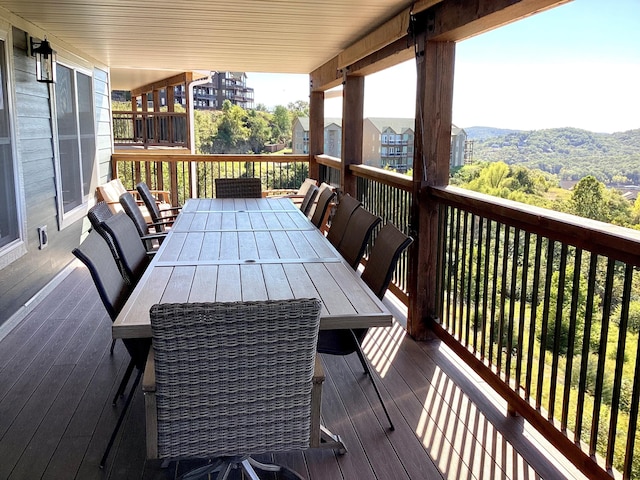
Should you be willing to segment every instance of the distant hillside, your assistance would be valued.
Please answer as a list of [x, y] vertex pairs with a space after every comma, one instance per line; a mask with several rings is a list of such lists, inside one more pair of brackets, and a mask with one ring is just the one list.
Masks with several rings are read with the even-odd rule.
[[[561, 180], [577, 180], [591, 174], [605, 183], [629, 183], [640, 184], [640, 129], [610, 134], [598, 133], [572, 128], [560, 128], [529, 131], [513, 131], [508, 133], [474, 141], [473, 161], [503, 161], [509, 164], [516, 163], [559, 175]], [[464, 129], [468, 134], [470, 129]]]
[[507, 129], [503, 129], [491, 127], [477, 126], [472, 127], [464, 128], [464, 130], [467, 134], [467, 138], [470, 140], [483, 140], [496, 137], [503, 136], [514, 133], [519, 133], [519, 130]]

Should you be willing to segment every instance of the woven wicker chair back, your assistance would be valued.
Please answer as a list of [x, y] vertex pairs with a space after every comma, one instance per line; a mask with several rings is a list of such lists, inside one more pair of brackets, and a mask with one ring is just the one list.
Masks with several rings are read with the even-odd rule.
[[262, 191], [261, 180], [258, 178], [216, 178], [215, 182], [216, 198], [262, 198]]
[[246, 455], [270, 452], [307, 449], [310, 441], [310, 401], [321, 303], [316, 299], [296, 299], [292, 300], [221, 303], [159, 304], [152, 307], [150, 313], [155, 364], [158, 458], [207, 457]]

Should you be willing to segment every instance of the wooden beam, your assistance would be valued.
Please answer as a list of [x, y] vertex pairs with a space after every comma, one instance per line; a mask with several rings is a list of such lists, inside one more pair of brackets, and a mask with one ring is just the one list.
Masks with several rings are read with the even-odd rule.
[[316, 92], [312, 91], [310, 95], [309, 141], [309, 177], [315, 179], [319, 179], [320, 174], [319, 169], [319, 165], [315, 159], [315, 155], [320, 155], [324, 153], [324, 92]]
[[[572, 0], [478, 0], [463, 2], [456, 0], [446, 0], [440, 1], [424, 0], [415, 4], [413, 10], [417, 20], [416, 28], [426, 34], [428, 40], [447, 41], [459, 41], [488, 31], [554, 7], [567, 3]], [[371, 37], [364, 37], [315, 70], [310, 74], [313, 91], [323, 91], [339, 85], [342, 80], [342, 70], [348, 68], [348, 75], [368, 75], [385, 69], [410, 59], [413, 54], [414, 39], [406, 32], [401, 36], [396, 24], [404, 11], [391, 20], [371, 33]], [[385, 39], [383, 31], [389, 36]]]
[[407, 329], [412, 337], [422, 340], [427, 338], [431, 320], [437, 316], [437, 288], [439, 275], [437, 257], [439, 211], [436, 203], [429, 202], [425, 186], [439, 186], [448, 184], [455, 55], [455, 42], [424, 42], [420, 40], [418, 51], [418, 68], [416, 104], [416, 132], [423, 132], [415, 137], [412, 221], [414, 241], [411, 252], [409, 274], [409, 311]]
[[486, 32], [532, 15], [569, 2], [570, 0], [521, 0], [517, 1], [509, 0], [477, 0], [473, 2], [465, 2], [464, 8], [460, 8], [459, 2], [448, 0], [438, 4], [420, 16], [433, 15], [433, 26], [427, 32], [427, 39], [441, 41], [460, 41]]
[[341, 188], [344, 192], [356, 197], [356, 178], [350, 170], [348, 165], [357, 164], [362, 164], [363, 132], [364, 81], [364, 77], [357, 77], [347, 76], [343, 92], [343, 116], [341, 155], [342, 160], [341, 177]]
[[184, 72], [165, 79], [142, 86], [135, 89], [130, 92], [132, 96], [137, 95], [135, 96], [141, 95], [144, 93], [151, 92], [155, 90], [165, 89], [164, 88], [183, 84], [187, 84], [193, 80], [194, 76], [193, 72]]

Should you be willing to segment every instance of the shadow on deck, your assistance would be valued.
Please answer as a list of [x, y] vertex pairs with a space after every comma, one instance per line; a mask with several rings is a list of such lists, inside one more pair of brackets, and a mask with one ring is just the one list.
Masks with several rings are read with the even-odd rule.
[[[366, 354], [381, 377], [382, 392], [397, 430], [390, 432], [376, 396], [355, 355], [340, 357], [323, 356], [327, 378], [323, 390], [323, 424], [342, 436], [349, 452], [341, 456], [329, 450], [314, 450], [277, 456], [276, 460], [297, 470], [311, 480], [354, 479], [486, 479], [583, 478], [564, 460], [523, 419], [506, 416], [507, 404], [491, 390], [439, 340], [416, 343], [407, 336], [399, 322], [391, 328], [372, 330], [364, 345]], [[110, 402], [129, 358], [121, 342], [117, 342], [113, 357], [108, 353], [111, 340], [110, 322], [85, 268], [79, 266], [20, 323], [0, 341], [0, 478], [94, 479], [166, 479], [175, 477], [176, 466], [162, 469], [157, 462], [145, 462], [144, 403], [142, 392], [137, 392], [104, 471], [97, 466], [124, 401], [113, 407]]]

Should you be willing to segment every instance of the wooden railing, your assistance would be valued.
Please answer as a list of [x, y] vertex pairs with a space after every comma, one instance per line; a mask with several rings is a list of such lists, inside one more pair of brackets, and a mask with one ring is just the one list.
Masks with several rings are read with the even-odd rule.
[[169, 190], [174, 205], [182, 205], [189, 197], [215, 197], [214, 182], [216, 178], [223, 178], [245, 176], [258, 177], [262, 179], [264, 191], [279, 189], [297, 189], [308, 175], [309, 155], [202, 155], [154, 153], [116, 153], [112, 154], [113, 176], [120, 178], [126, 188], [131, 190], [139, 181], [144, 181], [154, 190]]
[[189, 139], [187, 127], [187, 114], [174, 112], [112, 111], [114, 142], [114, 146], [142, 146], [146, 147], [153, 146], [178, 147], [189, 148]]
[[640, 393], [640, 337], [638, 333], [640, 326], [640, 232], [471, 192], [453, 187], [430, 189], [430, 198], [439, 205], [438, 277], [437, 282], [439, 323], [433, 327], [462, 357], [508, 400], [512, 411], [521, 414], [553, 441], [574, 464], [593, 478], [609, 478], [614, 469], [623, 473], [624, 478], [640, 478], [640, 452], [636, 452], [637, 422]]
[[[615, 470], [627, 478], [640, 478], [640, 457], [637, 427], [640, 399], [640, 267], [640, 232], [452, 187], [427, 188], [428, 198], [438, 208], [437, 274], [432, 283], [438, 299], [437, 318], [432, 329], [508, 401], [511, 412], [521, 414], [555, 444], [576, 467], [592, 478], [611, 478]], [[266, 188], [296, 188], [308, 173], [308, 155], [275, 156], [267, 155], [216, 156], [184, 155], [169, 156], [114, 154], [116, 172], [128, 188], [145, 178], [153, 188], [161, 189], [168, 183], [175, 185], [179, 204], [194, 193], [211, 197], [213, 180], [219, 176], [261, 176]], [[357, 196], [366, 208], [410, 234], [417, 228], [410, 223], [412, 181], [409, 177], [362, 165], [350, 165], [350, 172], [357, 177]], [[320, 166], [320, 180], [339, 185], [341, 161], [324, 155], [315, 157]], [[394, 291], [406, 300], [409, 256], [402, 258], [394, 280]]]

